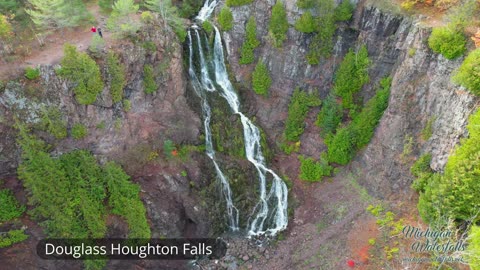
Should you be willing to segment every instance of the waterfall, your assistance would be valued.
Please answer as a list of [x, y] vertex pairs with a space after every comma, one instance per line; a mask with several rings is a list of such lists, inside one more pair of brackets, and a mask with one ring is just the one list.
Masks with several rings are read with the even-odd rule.
[[[288, 221], [287, 209], [288, 203], [288, 190], [282, 179], [272, 170], [266, 166], [260, 143], [261, 139], [260, 131], [247, 116], [240, 111], [240, 102], [233, 86], [228, 77], [220, 33], [218, 29], [214, 27], [215, 32], [213, 48], [213, 77], [209, 69], [200, 37], [204, 32], [199, 30], [199, 26], [195, 25], [188, 31], [189, 53], [189, 75], [192, 86], [197, 95], [201, 98], [206, 142], [206, 152], [213, 163], [225, 197], [229, 226], [233, 230], [239, 230], [238, 223], [240, 213], [233, 203], [232, 198], [232, 193], [229, 182], [216, 161], [211, 137], [210, 126], [211, 111], [207, 98], [207, 93], [219, 93], [227, 102], [233, 113], [239, 115], [242, 124], [244, 137], [246, 158], [256, 169], [258, 177], [259, 189], [259, 200], [249, 214], [246, 230], [248, 236], [265, 235], [274, 235], [287, 227]], [[217, 0], [207, 0], [196, 19], [203, 22], [213, 11], [217, 3]], [[199, 66], [195, 66], [193, 62], [195, 48], [198, 48]], [[271, 181], [271, 187], [267, 191], [267, 181]], [[212, 50], [207, 50], [206, 53], [212, 53]]]

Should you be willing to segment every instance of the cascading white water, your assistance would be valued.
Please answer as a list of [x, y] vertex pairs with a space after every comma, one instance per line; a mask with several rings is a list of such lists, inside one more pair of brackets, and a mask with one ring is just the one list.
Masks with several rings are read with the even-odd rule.
[[206, 0], [204, 4], [196, 18], [196, 20], [203, 22], [204, 21], [209, 17], [214, 10], [217, 4], [218, 4], [218, 0]]
[[[189, 73], [193, 88], [202, 100], [202, 107], [204, 119], [207, 155], [212, 159], [218, 176], [220, 180], [227, 203], [227, 212], [231, 229], [238, 229], [238, 219], [239, 213], [233, 204], [230, 186], [228, 181], [215, 160], [215, 154], [211, 139], [210, 126], [210, 110], [205, 91], [210, 92], [216, 91], [215, 85], [218, 85], [221, 91], [221, 95], [227, 102], [234, 114], [239, 114], [243, 128], [246, 156], [248, 161], [255, 167], [258, 174], [259, 186], [259, 200], [250, 215], [246, 229], [248, 236], [263, 235], [274, 235], [287, 227], [288, 221], [287, 209], [288, 201], [288, 190], [282, 179], [272, 170], [266, 167], [260, 144], [261, 137], [260, 132], [253, 122], [240, 111], [240, 102], [231, 82], [228, 78], [228, 74], [226, 69], [222, 42], [219, 30], [215, 26], [215, 34], [213, 50], [214, 73], [215, 77], [210, 74], [202, 47], [198, 26], [194, 25], [188, 32], [189, 42]], [[217, 0], [207, 0], [196, 19], [204, 22], [213, 11], [217, 3]], [[197, 73], [193, 64], [193, 51], [194, 43], [198, 49], [199, 65]], [[267, 193], [267, 183], [270, 179], [271, 186]], [[195, 33], [195, 39], [192, 38], [191, 32]], [[197, 74], [201, 76], [199, 81]]]
[[203, 54], [201, 46], [201, 42], [198, 30], [194, 30], [196, 35], [198, 47], [200, 52], [201, 62], [201, 74], [202, 78], [200, 82], [193, 68], [193, 41], [190, 30], [188, 33], [189, 45], [189, 74], [191, 83], [193, 88], [202, 101], [202, 109], [204, 121], [204, 127], [206, 146], [206, 153], [212, 161], [221, 184], [223, 193], [226, 201], [227, 216], [229, 222], [229, 226], [232, 231], [239, 231], [239, 214], [238, 209], [233, 205], [232, 194], [228, 180], [222, 172], [215, 159], [215, 153], [213, 147], [210, 126], [211, 110], [204, 92], [202, 90], [204, 89], [208, 91], [216, 91], [212, 83], [209, 78], [208, 71]]

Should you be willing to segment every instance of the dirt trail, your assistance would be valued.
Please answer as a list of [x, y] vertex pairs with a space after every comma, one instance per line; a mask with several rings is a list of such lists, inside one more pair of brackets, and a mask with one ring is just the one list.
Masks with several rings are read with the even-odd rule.
[[[79, 51], [85, 51], [90, 44], [93, 36], [97, 34], [90, 31], [90, 25], [73, 29], [60, 30], [50, 35], [45, 38], [45, 45], [39, 48], [37, 40], [33, 42], [37, 44], [30, 44], [33, 49], [29, 56], [8, 63], [4, 61], [0, 61], [0, 80], [14, 77], [22, 73], [26, 67], [35, 67], [39, 65], [53, 65], [59, 63], [63, 55], [63, 47], [65, 43], [69, 43], [75, 45]], [[94, 4], [87, 6], [87, 8], [93, 15], [97, 21], [96, 27], [101, 27], [106, 46], [106, 47], [110, 47], [112, 41], [111, 34], [106, 31], [106, 16], [101, 14], [98, 5]]]

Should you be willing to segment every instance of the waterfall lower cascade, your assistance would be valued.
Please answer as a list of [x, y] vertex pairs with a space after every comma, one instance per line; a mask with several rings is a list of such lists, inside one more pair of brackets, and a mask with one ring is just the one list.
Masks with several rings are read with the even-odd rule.
[[[215, 27], [215, 34], [213, 48], [208, 47], [202, 48], [202, 37], [206, 46], [210, 46], [205, 33], [198, 25], [193, 25], [188, 31], [189, 59], [189, 76], [192, 87], [201, 100], [206, 146], [206, 154], [212, 161], [226, 201], [226, 211], [228, 218], [229, 228], [233, 231], [245, 230], [248, 236], [269, 235], [274, 235], [280, 231], [286, 229], [288, 223], [287, 206], [288, 189], [282, 179], [272, 170], [266, 166], [260, 143], [261, 137], [259, 129], [255, 126], [251, 120], [240, 111], [240, 102], [233, 86], [229, 79], [225, 64], [222, 42], [219, 30]], [[251, 190], [260, 195], [258, 201], [250, 213], [244, 213], [249, 216], [246, 228], [239, 228], [239, 221], [240, 213], [233, 203], [233, 196], [228, 179], [222, 171], [217, 162], [212, 142], [212, 137], [210, 127], [211, 109], [206, 96], [212, 94], [221, 95], [227, 102], [233, 113], [239, 115], [243, 128], [246, 158], [256, 169], [258, 177], [259, 191]], [[202, 22], [208, 18], [216, 7], [218, 0], [207, 0], [195, 20]], [[267, 189], [267, 181], [271, 181], [271, 186]], [[194, 64], [194, 59], [198, 60]]]

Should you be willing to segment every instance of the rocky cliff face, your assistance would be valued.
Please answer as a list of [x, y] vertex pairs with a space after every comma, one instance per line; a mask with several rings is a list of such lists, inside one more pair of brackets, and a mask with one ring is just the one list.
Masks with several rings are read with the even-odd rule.
[[[204, 154], [191, 153], [190, 163], [182, 164], [174, 162], [156, 161], [148, 156], [153, 152], [161, 152], [163, 142], [168, 139], [178, 144], [203, 144], [198, 138], [201, 130], [200, 117], [187, 106], [186, 91], [187, 81], [184, 73], [182, 48], [175, 35], [159, 27], [142, 31], [143, 35], [135, 43], [124, 42], [114, 48], [126, 68], [127, 84], [124, 90], [125, 96], [131, 103], [131, 110], [125, 112], [120, 103], [113, 104], [109, 92], [109, 82], [105, 80], [105, 88], [94, 104], [86, 106], [77, 103], [72, 90], [73, 84], [58, 77], [53, 66], [41, 66], [41, 77], [32, 82], [23, 78], [8, 82], [0, 92], [0, 131], [2, 135], [0, 139], [0, 179], [9, 179], [17, 184], [9, 185], [20, 188], [19, 180], [15, 180], [16, 168], [20, 161], [20, 151], [15, 143], [16, 132], [13, 126], [15, 118], [33, 124], [38, 123], [42, 106], [58, 108], [69, 130], [76, 123], [83, 123], [88, 129], [88, 136], [80, 141], [69, 137], [58, 141], [44, 132], [36, 131], [36, 135], [44, 139], [53, 146], [55, 155], [78, 149], [89, 149], [101, 160], [114, 160], [120, 163], [132, 177], [134, 181], [140, 184], [142, 191], [141, 196], [147, 209], [147, 214], [151, 223], [152, 237], [207, 236], [211, 230], [205, 205], [200, 203], [202, 199], [192, 190], [192, 185], [201, 188], [205, 183], [209, 169], [204, 167]], [[157, 72], [155, 78], [159, 88], [157, 92], [149, 95], [145, 94], [143, 86], [143, 68], [145, 64], [151, 64]], [[39, 267], [45, 264], [31, 258], [25, 258], [24, 269], [32, 269], [33, 264]], [[126, 233], [126, 228], [122, 222], [112, 222], [113, 232]], [[35, 226], [26, 230], [36, 238], [42, 238], [39, 228]], [[152, 42], [157, 49], [148, 51], [144, 47], [145, 42]], [[106, 74], [103, 57], [99, 57], [98, 62], [104, 75]], [[32, 243], [32, 253], [36, 243]]]
[[[274, 1], [255, 1], [252, 5], [232, 8], [234, 19], [234, 29], [224, 34], [230, 65], [235, 78], [249, 88], [248, 82], [254, 65], [245, 66], [239, 65], [239, 52], [244, 39], [246, 22], [250, 16], [254, 16], [257, 22], [257, 37], [261, 37], [262, 45], [256, 49], [256, 56], [268, 64], [273, 82], [269, 98], [265, 98], [254, 95], [252, 90], [244, 94], [251, 113], [257, 116], [260, 123], [266, 130], [272, 141], [278, 141], [283, 131], [289, 99], [295, 88], [300, 87], [307, 91], [317, 91], [323, 99], [331, 89], [334, 71], [349, 48], [355, 49], [363, 44], [367, 46], [371, 62], [370, 83], [366, 84], [360, 94], [366, 102], [374, 93], [375, 86], [384, 76], [391, 76], [393, 80], [389, 105], [369, 146], [357, 158], [355, 162], [361, 170], [364, 180], [360, 180], [374, 195], [384, 198], [398, 192], [408, 192], [408, 187], [412, 180], [409, 169], [415, 156], [428, 152], [432, 154], [431, 168], [441, 171], [449, 154], [460, 138], [465, 135], [465, 124], [477, 101], [466, 91], [450, 82], [451, 73], [461, 64], [461, 59], [451, 61], [433, 53], [426, 44], [431, 30], [422, 26], [411, 19], [385, 11], [360, 1], [353, 19], [350, 23], [340, 25], [334, 38], [335, 42], [334, 54], [330, 59], [325, 59], [317, 66], [308, 65], [305, 60], [305, 56], [311, 36], [298, 32], [291, 26], [288, 32], [288, 39], [280, 49], [274, 48], [268, 40], [268, 23]], [[303, 136], [301, 154], [318, 155], [324, 148], [316, 135], [309, 134], [308, 126], [314, 123], [307, 121], [307, 131]], [[303, 11], [296, 8], [295, 1], [284, 1], [289, 22], [292, 26]], [[430, 120], [432, 124], [432, 136], [426, 140], [422, 140], [420, 134]]]

